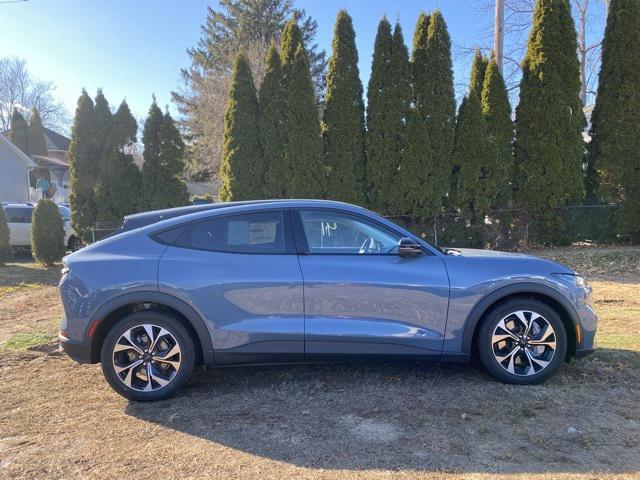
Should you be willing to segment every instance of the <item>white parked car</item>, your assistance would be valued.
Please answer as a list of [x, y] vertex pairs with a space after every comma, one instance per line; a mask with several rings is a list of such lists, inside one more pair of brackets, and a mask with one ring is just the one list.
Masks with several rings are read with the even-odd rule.
[[[30, 242], [32, 222], [32, 215], [35, 206], [31, 203], [19, 203], [3, 202], [2, 204], [7, 220], [10, 233], [10, 246], [14, 249], [30, 248]], [[82, 246], [80, 240], [75, 234], [71, 225], [71, 213], [69, 207], [62, 205], [58, 205], [59, 211], [64, 223], [65, 239], [65, 244], [69, 250], [74, 251], [78, 250]]]

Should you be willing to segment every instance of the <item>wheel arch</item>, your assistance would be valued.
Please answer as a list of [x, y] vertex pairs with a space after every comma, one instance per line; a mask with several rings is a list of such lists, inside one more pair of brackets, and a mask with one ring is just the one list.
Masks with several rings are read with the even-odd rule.
[[552, 288], [546, 285], [530, 282], [505, 286], [493, 291], [481, 299], [473, 308], [467, 318], [464, 331], [462, 345], [463, 353], [472, 355], [476, 344], [476, 338], [483, 320], [492, 309], [513, 298], [527, 298], [539, 300], [547, 304], [559, 314], [564, 325], [568, 340], [566, 360], [574, 357], [577, 349], [576, 328], [579, 324], [579, 320], [576, 311], [569, 301], [561, 294]]
[[211, 337], [204, 321], [197, 311], [183, 301], [173, 296], [159, 292], [142, 291], [140, 292], [133, 292], [116, 297], [99, 308], [93, 316], [85, 335], [85, 343], [91, 345], [90, 353], [91, 357], [91, 363], [98, 363], [102, 344], [109, 330], [122, 318], [131, 313], [148, 310], [159, 311], [170, 314], [183, 324], [192, 336], [197, 349], [196, 356], [197, 362], [207, 365], [213, 364], [213, 350]]

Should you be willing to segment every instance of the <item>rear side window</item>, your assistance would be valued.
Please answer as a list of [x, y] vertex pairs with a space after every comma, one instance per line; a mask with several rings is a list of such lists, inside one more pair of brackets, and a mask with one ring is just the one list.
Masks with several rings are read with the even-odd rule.
[[5, 215], [9, 223], [31, 223], [32, 213], [33, 209], [31, 208], [9, 207], [5, 209]]
[[203, 221], [193, 223], [180, 237], [175, 245], [188, 248], [235, 253], [264, 254], [274, 254], [285, 253], [285, 239], [283, 215], [280, 211], [269, 211], [218, 217]]

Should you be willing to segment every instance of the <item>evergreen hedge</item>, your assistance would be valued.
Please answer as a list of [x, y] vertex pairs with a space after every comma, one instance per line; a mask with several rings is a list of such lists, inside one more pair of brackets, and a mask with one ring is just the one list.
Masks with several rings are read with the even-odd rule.
[[332, 46], [333, 51], [329, 61], [327, 76], [327, 88], [323, 113], [322, 129], [324, 144], [324, 162], [327, 168], [327, 198], [363, 205], [365, 198], [364, 192], [365, 172], [366, 168], [364, 146], [364, 114], [363, 91], [358, 68], [358, 56], [355, 41], [355, 34], [351, 18], [345, 10], [340, 10], [337, 15]]
[[252, 200], [262, 198], [264, 167], [259, 141], [258, 122], [258, 100], [249, 63], [244, 55], [238, 54], [235, 62], [224, 120], [224, 130], [222, 154], [220, 198], [224, 201]]
[[563, 220], [558, 209], [582, 197], [582, 167], [584, 160], [584, 145], [582, 133], [586, 123], [580, 99], [580, 81], [576, 34], [568, 0], [536, 0], [532, 29], [529, 37], [520, 86], [520, 101], [516, 110], [516, 142], [515, 146], [517, 203], [530, 212], [535, 230], [531, 232], [533, 238], [542, 243], [557, 243], [566, 241]]
[[11, 258], [12, 254], [10, 246], [10, 232], [7, 223], [7, 219], [3, 208], [0, 206], [0, 266], [2, 265]]
[[57, 205], [52, 200], [46, 199], [40, 199], [33, 211], [31, 234], [31, 247], [33, 258], [39, 262], [49, 266], [61, 260], [66, 251], [64, 243], [65, 234], [63, 221]]
[[611, 0], [602, 50], [602, 60], [596, 104], [592, 116], [590, 155], [588, 172], [591, 191], [595, 190], [594, 185], [599, 179], [602, 184], [599, 195], [605, 199], [620, 202], [621, 206], [617, 215], [617, 230], [624, 236], [634, 241], [640, 238], [640, 2], [636, 0]]
[[86, 242], [91, 241], [91, 229], [95, 222], [96, 214], [96, 209], [94, 193], [94, 187], [99, 173], [98, 154], [95, 147], [93, 123], [94, 103], [85, 90], [83, 90], [77, 105], [71, 136], [71, 141], [67, 155], [69, 163], [71, 192], [69, 198], [72, 215], [72, 225], [76, 233]]
[[284, 129], [286, 101], [282, 75], [282, 68], [280, 56], [276, 46], [272, 44], [268, 49], [266, 57], [265, 74], [259, 90], [259, 129], [260, 141], [264, 162], [265, 177], [262, 191], [264, 198], [285, 198], [286, 194], [288, 170], [284, 162], [284, 152], [286, 137]]

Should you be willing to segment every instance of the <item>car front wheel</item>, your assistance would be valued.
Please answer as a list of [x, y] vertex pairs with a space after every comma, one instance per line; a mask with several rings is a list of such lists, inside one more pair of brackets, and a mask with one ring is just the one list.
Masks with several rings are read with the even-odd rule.
[[537, 384], [546, 380], [558, 370], [565, 357], [567, 349], [567, 339], [564, 326], [558, 313], [543, 302], [532, 299], [513, 299], [491, 311], [484, 320], [478, 335], [478, 351], [481, 362], [490, 374], [504, 383], [517, 384]]
[[153, 401], [165, 399], [177, 391], [188, 382], [195, 364], [195, 349], [193, 341], [187, 330], [173, 317], [157, 312], [138, 312], [125, 317], [111, 329], [102, 345], [101, 354], [101, 365], [106, 379], [116, 392], [128, 399], [136, 401]]

